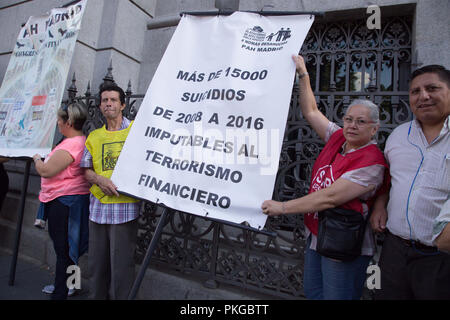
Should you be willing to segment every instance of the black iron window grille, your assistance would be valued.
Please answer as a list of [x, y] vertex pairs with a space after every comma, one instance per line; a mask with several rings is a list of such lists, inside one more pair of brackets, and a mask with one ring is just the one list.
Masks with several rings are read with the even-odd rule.
[[[165, 270], [169, 269], [198, 278], [209, 287], [217, 287], [219, 283], [226, 283], [241, 289], [263, 293], [276, 297], [294, 299], [303, 297], [303, 254], [305, 242], [302, 215], [297, 215], [269, 218], [265, 228], [278, 233], [275, 238], [215, 222], [196, 216], [172, 210], [158, 246], [153, 255], [151, 266]], [[382, 30], [368, 30], [365, 20], [358, 21], [327, 23], [315, 23], [309, 33], [301, 51], [306, 61], [317, 103], [320, 109], [330, 120], [342, 125], [341, 120], [347, 106], [354, 98], [367, 98], [381, 107], [381, 124], [377, 139], [382, 149], [389, 133], [399, 124], [411, 119], [412, 115], [408, 107], [408, 78], [411, 66], [411, 16], [390, 18], [382, 21]], [[323, 146], [322, 142], [301, 115], [297, 99], [298, 87], [295, 83], [293, 91], [273, 198], [279, 200], [290, 200], [307, 194], [312, 166]], [[141, 263], [160, 216], [160, 211], [155, 204], [147, 202], [143, 205], [136, 251], [136, 263]], [[99, 103], [98, 95], [92, 95], [89, 84], [84, 96], [76, 97], [75, 76], [69, 90], [69, 99], [83, 102], [88, 109], [90, 118], [84, 129], [85, 134], [101, 126], [104, 120], [97, 107]], [[132, 93], [129, 83], [126, 92], [126, 107], [124, 114], [133, 120], [145, 95]], [[104, 79], [104, 84], [114, 82], [111, 65]]]

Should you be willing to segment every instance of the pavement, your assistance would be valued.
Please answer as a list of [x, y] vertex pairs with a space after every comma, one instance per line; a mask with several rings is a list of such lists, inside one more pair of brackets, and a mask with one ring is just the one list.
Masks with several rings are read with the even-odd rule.
[[[148, 269], [136, 297], [135, 300], [176, 300], [180, 301], [193, 300], [211, 301], [212, 300], [220, 301], [231, 300], [239, 301], [246, 300], [280, 300], [270, 296], [223, 284], [217, 289], [206, 288], [201, 281], [184, 277], [180, 277], [167, 271], [160, 271], [153, 269]], [[11, 262], [12, 264], [12, 250], [0, 248], [0, 301], [9, 300], [50, 300], [50, 295], [42, 292], [42, 290], [46, 285], [53, 284], [54, 278], [54, 271], [47, 265], [40, 261], [19, 253], [13, 285], [9, 285]], [[68, 300], [89, 300], [89, 280], [83, 277], [81, 279], [81, 289], [76, 291], [74, 295], [68, 298]]]
[[[0, 300], [50, 300], [50, 295], [42, 292], [43, 287], [49, 284], [52, 284], [54, 279], [54, 274], [47, 265], [43, 264], [31, 259], [19, 255], [16, 266], [16, 270], [13, 285], [9, 285], [10, 275], [10, 271], [12, 260], [12, 254], [4, 250], [0, 249]], [[88, 290], [80, 289], [74, 296], [67, 298], [70, 300], [87, 300], [88, 296]]]
[[[10, 270], [12, 259], [12, 250], [14, 246], [17, 226], [17, 218], [15, 214], [18, 210], [19, 196], [15, 194], [9, 193], [0, 213], [0, 301], [9, 305], [8, 301], [38, 300], [48, 300], [51, 296], [42, 292], [43, 287], [54, 282], [54, 268], [56, 260], [52, 243], [46, 231], [34, 227], [35, 214], [37, 210], [39, 202], [34, 198], [26, 203], [20, 243], [19, 257], [17, 263], [14, 285], [9, 285]], [[230, 300], [268, 300], [277, 299], [270, 295], [256, 292], [248, 288], [242, 288], [225, 283], [214, 283], [213, 288], [207, 278], [193, 274], [156, 266], [150, 266], [146, 271], [135, 300], [153, 301], [174, 300], [178, 301], [195, 300], [215, 300], [219, 301]], [[81, 290], [67, 299], [71, 300], [89, 300], [89, 285], [87, 265], [88, 259], [88, 253], [81, 257], [79, 262], [81, 274]], [[141, 266], [136, 264], [136, 276], [140, 270]]]

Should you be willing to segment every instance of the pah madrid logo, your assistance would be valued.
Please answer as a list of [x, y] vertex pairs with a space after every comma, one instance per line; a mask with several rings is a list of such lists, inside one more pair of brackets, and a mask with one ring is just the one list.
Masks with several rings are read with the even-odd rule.
[[288, 40], [291, 36], [291, 31], [289, 27], [282, 27], [278, 30], [267, 32], [263, 30], [260, 26], [255, 26], [251, 28], [247, 28], [242, 38], [241, 43], [241, 48], [245, 50], [262, 53], [275, 52], [283, 49], [285, 44], [287, 44]]

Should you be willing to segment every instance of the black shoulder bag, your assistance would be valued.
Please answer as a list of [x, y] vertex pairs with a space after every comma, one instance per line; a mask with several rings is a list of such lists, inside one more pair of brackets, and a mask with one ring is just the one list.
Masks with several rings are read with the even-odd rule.
[[318, 212], [318, 230], [316, 251], [323, 256], [343, 261], [350, 261], [355, 259], [361, 254], [361, 250], [366, 224], [366, 220], [361, 213], [353, 210], [340, 208], [332, 208]]

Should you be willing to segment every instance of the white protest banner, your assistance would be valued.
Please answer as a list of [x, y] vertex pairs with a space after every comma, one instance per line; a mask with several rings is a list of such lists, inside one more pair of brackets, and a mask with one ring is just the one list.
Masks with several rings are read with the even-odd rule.
[[295, 65], [291, 56], [298, 53], [313, 21], [313, 17], [307, 15], [277, 16], [270, 17], [252, 13], [237, 12], [229, 16], [200, 17], [189, 15], [183, 16], [169, 44], [150, 85], [119, 157], [111, 179], [118, 187], [119, 191], [182, 211], [239, 224], [246, 221], [252, 228], [262, 229], [267, 218], [259, 208], [263, 201], [272, 197], [295, 74]]
[[40, 16], [31, 16], [21, 30], [18, 37], [6, 71], [0, 91], [0, 155], [9, 157], [32, 156], [37, 153], [44, 155], [49, 154], [53, 142], [57, 118], [57, 111], [60, 105], [76, 42], [87, 0], [83, 0], [68, 7], [52, 9], [50, 13]]

